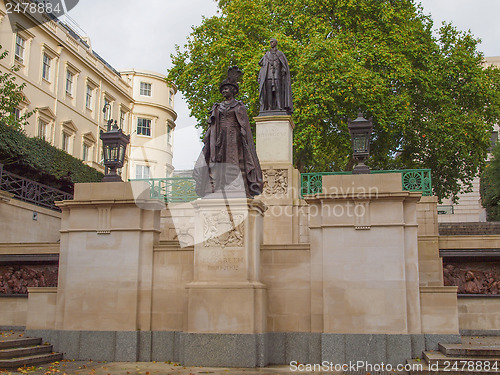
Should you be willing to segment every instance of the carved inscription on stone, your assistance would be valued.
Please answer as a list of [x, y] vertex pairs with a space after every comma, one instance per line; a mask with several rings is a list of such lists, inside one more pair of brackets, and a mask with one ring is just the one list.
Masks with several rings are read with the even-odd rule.
[[458, 294], [475, 294], [496, 295], [500, 294], [500, 262], [449, 262], [445, 261], [443, 265], [444, 279], [445, 286], [458, 286]]
[[263, 171], [264, 179], [264, 186], [263, 191], [264, 195], [283, 195], [287, 194], [288, 184], [288, 169], [268, 169]]
[[224, 248], [229, 247], [244, 247], [244, 228], [243, 226], [244, 214], [231, 214], [227, 212], [221, 212], [214, 214], [203, 214], [203, 225], [204, 247], [220, 247]]
[[259, 134], [259, 136], [266, 138], [286, 137], [288, 135], [288, 131], [285, 129], [275, 127], [271, 127], [267, 126], [269, 127], [263, 127], [257, 128], [257, 130]]
[[206, 266], [208, 271], [238, 271], [244, 263], [244, 259], [242, 251], [238, 250], [211, 250], [204, 253], [200, 258], [200, 264]]

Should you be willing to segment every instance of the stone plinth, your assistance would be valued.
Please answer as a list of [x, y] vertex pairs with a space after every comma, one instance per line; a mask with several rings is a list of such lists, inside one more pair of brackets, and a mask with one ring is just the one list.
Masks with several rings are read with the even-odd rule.
[[293, 131], [294, 125], [291, 116], [259, 116], [254, 118], [256, 122], [256, 148], [260, 163], [293, 163]]
[[318, 332], [348, 334], [416, 334], [421, 333], [416, 206], [421, 194], [402, 191], [400, 174], [372, 174], [366, 175], [335, 175], [323, 177], [323, 193], [306, 200], [310, 203], [311, 257], [312, 330]]
[[[153, 258], [153, 245], [158, 242], [160, 223], [160, 211], [164, 205], [157, 201], [149, 199], [149, 189], [145, 186], [132, 189], [132, 183], [115, 182], [111, 183], [96, 183], [76, 184], [74, 200], [63, 202], [59, 205], [62, 209], [62, 221], [59, 272], [59, 281], [57, 295], [57, 312], [55, 326], [57, 330], [92, 331], [131, 331], [151, 329], [151, 302]], [[137, 196], [137, 191], [144, 192], [143, 196]]]
[[298, 243], [300, 235], [300, 217], [303, 215], [300, 196], [300, 174], [293, 166], [293, 133], [294, 125], [291, 116], [259, 116], [255, 118], [256, 124], [256, 148], [263, 173], [264, 185], [262, 198], [268, 208], [264, 218], [264, 244], [283, 244]]
[[265, 331], [266, 298], [265, 287], [260, 281], [260, 247], [262, 240], [262, 222], [265, 206], [260, 200], [253, 200], [233, 198], [234, 199], [201, 199], [193, 203], [195, 211], [194, 280], [187, 285], [188, 293], [188, 316], [187, 333], [233, 333], [246, 334], [261, 333]]

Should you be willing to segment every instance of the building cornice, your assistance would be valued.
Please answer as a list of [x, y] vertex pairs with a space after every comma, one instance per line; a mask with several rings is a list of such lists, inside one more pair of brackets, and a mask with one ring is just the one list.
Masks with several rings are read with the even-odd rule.
[[147, 106], [152, 107], [158, 108], [167, 112], [173, 117], [174, 121], [177, 119], [177, 114], [172, 108], [159, 104], [153, 102], [139, 101], [134, 101], [136, 106], [139, 105]]

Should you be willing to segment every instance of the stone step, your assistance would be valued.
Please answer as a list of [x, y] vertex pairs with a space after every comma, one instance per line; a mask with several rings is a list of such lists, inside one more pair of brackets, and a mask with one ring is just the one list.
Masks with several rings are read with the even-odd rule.
[[407, 364], [411, 365], [413, 369], [409, 371], [409, 375], [473, 375], [471, 374], [477, 375], [500, 374], [500, 368], [492, 367], [492, 369], [488, 371], [482, 370], [477, 370], [476, 366], [472, 372], [469, 368], [462, 369], [462, 367], [454, 368], [450, 365], [450, 367], [439, 367], [437, 363], [433, 364], [429, 364], [422, 360], [408, 360]]
[[6, 339], [0, 340], [0, 349], [6, 349], [11, 348], [22, 347], [38, 345], [42, 344], [42, 339], [40, 338], [16, 338], [14, 339]]
[[35, 346], [21, 347], [16, 348], [0, 349], [0, 359], [4, 359], [15, 358], [33, 355], [43, 354], [47, 353], [51, 353], [53, 348], [52, 345], [39, 345]]
[[494, 366], [500, 370], [500, 357], [468, 356], [454, 356], [446, 355], [440, 352], [424, 352], [424, 357], [425, 361], [429, 364], [433, 364], [437, 363], [440, 368], [456, 366], [460, 368], [465, 367], [470, 363], [475, 363], [479, 364], [488, 362], [490, 366]]
[[43, 354], [27, 356], [15, 358], [7, 359], [0, 359], [0, 369], [9, 369], [21, 367], [26, 366], [49, 363], [61, 360], [63, 359], [63, 353], [46, 353], [48, 354]]
[[450, 356], [478, 356], [485, 357], [492, 356], [500, 358], [500, 344], [486, 345], [462, 344], [439, 344], [439, 350], [444, 354]]

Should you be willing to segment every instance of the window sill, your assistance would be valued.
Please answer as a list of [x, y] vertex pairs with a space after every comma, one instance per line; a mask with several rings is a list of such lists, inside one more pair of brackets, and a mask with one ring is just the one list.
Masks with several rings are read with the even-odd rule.
[[50, 85], [51, 83], [52, 82], [47, 79], [43, 77], [42, 76], [42, 81]]

